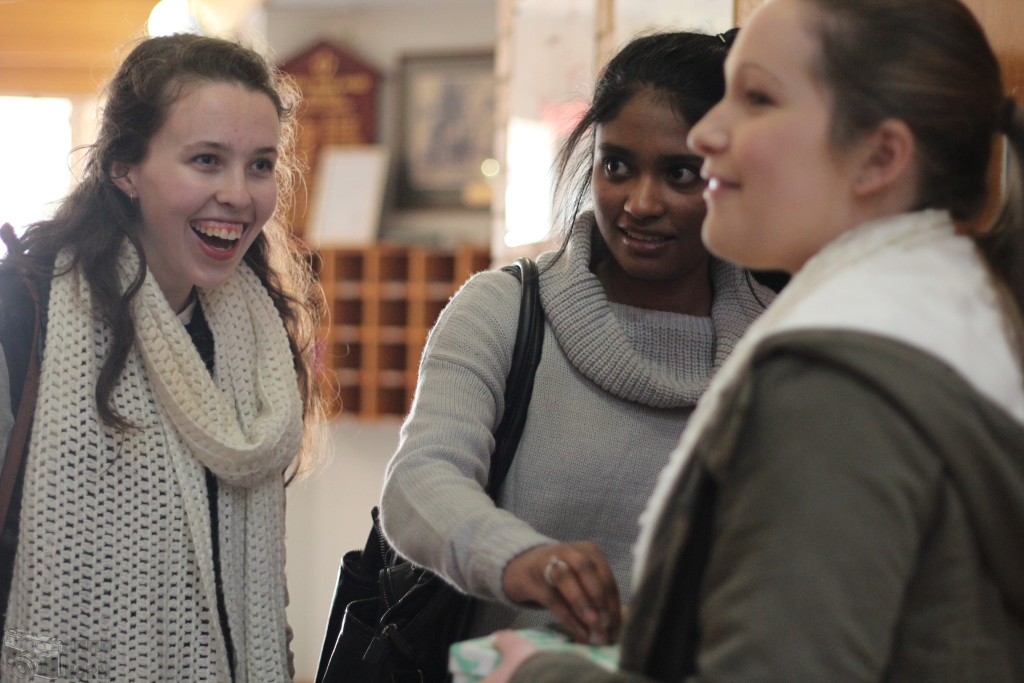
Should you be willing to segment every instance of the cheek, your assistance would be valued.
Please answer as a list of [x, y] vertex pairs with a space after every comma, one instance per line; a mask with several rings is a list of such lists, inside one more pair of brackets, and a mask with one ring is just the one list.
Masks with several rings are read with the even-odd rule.
[[[148, 207], [148, 212], [152, 220], [178, 223], [185, 222], [210, 201], [211, 191], [204, 183], [197, 182], [190, 174], [170, 175], [158, 182], [151, 185], [150, 200]], [[147, 207], [144, 203], [143, 207], [143, 219], [147, 218]]]
[[623, 198], [615, 186], [601, 179], [595, 178], [592, 182], [592, 197], [594, 209], [601, 225], [614, 219], [623, 203]]
[[680, 194], [671, 206], [673, 221], [681, 232], [688, 232], [699, 233], [707, 212], [707, 206], [703, 198], [703, 189], [699, 192]]
[[749, 252], [764, 235], [764, 219], [763, 210], [748, 192], [749, 188], [744, 186], [743, 197], [735, 195], [722, 197], [711, 204], [703, 221], [701, 231], [701, 238], [706, 248], [717, 256], [746, 265], [750, 256]]
[[254, 195], [257, 206], [257, 212], [260, 218], [265, 221], [271, 217], [276, 209], [278, 197], [278, 190], [276, 184], [271, 184], [267, 186], [259, 189]]
[[711, 210], [703, 222], [701, 232], [701, 240], [707, 249], [718, 256], [730, 258], [732, 251], [729, 247], [731, 228], [726, 224], [721, 211]]
[[171, 226], [182, 222], [189, 212], [187, 208], [189, 196], [188, 192], [176, 193], [168, 193], [165, 188], [156, 188], [150, 187], [149, 192], [145, 194], [140, 189], [138, 202], [142, 225], [140, 229], [144, 232], [150, 232], [155, 236], [169, 231]]

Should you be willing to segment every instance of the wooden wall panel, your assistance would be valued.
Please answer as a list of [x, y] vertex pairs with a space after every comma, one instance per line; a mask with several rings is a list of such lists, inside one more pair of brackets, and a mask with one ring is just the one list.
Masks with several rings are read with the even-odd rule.
[[1008, 92], [1013, 93], [1020, 103], [1024, 97], [1024, 3], [1019, 0], [963, 0], [972, 9], [985, 29], [991, 43], [1000, 60], [1002, 66], [1005, 86]]
[[15, 95], [67, 95], [93, 93], [108, 77], [118, 62], [118, 50], [128, 42], [145, 35], [146, 21], [157, 0], [16, 0], [0, 2], [0, 94]]

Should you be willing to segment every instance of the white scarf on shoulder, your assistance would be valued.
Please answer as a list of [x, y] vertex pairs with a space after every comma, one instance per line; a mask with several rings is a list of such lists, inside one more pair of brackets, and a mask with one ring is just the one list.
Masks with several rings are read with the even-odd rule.
[[724, 395], [745, 369], [762, 341], [773, 335], [797, 329], [844, 329], [884, 336], [919, 349], [947, 363], [980, 392], [1024, 424], [1024, 377], [1012, 345], [1012, 335], [994, 281], [973, 241], [957, 234], [948, 212], [928, 209], [869, 221], [839, 236], [809, 260], [756, 322], [746, 332], [701, 399], [665, 469], [661, 472], [653, 495], [640, 519], [641, 532], [634, 550], [634, 583], [640, 580], [656, 526], [705, 429], [715, 421]]
[[[253, 272], [243, 263], [221, 287], [197, 292], [215, 341], [215, 372], [212, 376], [150, 273], [131, 304], [137, 337], [113, 396], [117, 411], [139, 428], [120, 432], [101, 423], [94, 394], [99, 368], [109, 348], [110, 330], [94, 317], [89, 285], [76, 269], [52, 281], [38, 399], [25, 474], [16, 563], [6, 627], [62, 643], [67, 665], [105, 671], [111, 680], [229, 680], [227, 653], [218, 614], [205, 465], [218, 477], [218, 532], [224, 600], [235, 657], [236, 681], [289, 679], [285, 613], [283, 472], [299, 451], [302, 432], [302, 406], [286, 331], [270, 297]], [[125, 288], [137, 269], [137, 258], [127, 244], [117, 264]], [[55, 268], [61, 273], [70, 261], [69, 253], [60, 253]]]

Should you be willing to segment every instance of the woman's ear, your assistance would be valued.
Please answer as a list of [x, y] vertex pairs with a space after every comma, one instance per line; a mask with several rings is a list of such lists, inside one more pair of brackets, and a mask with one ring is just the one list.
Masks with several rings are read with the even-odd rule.
[[131, 176], [131, 166], [124, 162], [112, 162], [110, 170], [110, 178], [113, 183], [132, 200], [137, 199], [137, 194]]
[[915, 154], [915, 139], [913, 133], [903, 121], [895, 119], [889, 119], [882, 122], [874, 132], [867, 136], [862, 145], [861, 161], [854, 182], [854, 194], [863, 197], [883, 192], [908, 183], [912, 186], [916, 181], [914, 158]]

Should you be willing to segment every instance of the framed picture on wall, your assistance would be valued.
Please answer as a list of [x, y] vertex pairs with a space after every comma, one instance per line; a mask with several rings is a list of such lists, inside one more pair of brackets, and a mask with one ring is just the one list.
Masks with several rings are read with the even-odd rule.
[[397, 204], [407, 208], [452, 208], [485, 210], [490, 208], [490, 186], [487, 181], [485, 162], [494, 156], [494, 65], [492, 52], [407, 55], [401, 60], [400, 75], [398, 187]]

